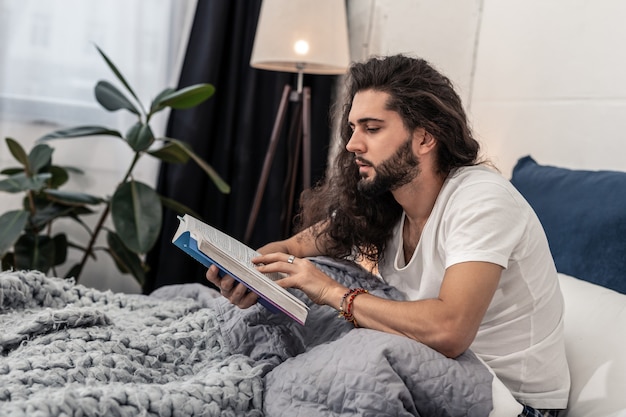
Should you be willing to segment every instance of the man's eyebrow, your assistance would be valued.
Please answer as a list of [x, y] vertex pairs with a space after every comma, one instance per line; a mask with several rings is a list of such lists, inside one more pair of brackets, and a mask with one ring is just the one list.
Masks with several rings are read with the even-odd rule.
[[[357, 120], [357, 124], [364, 124], [370, 122], [384, 122], [384, 120], [373, 117], [364, 117]], [[350, 123], [352, 123], [351, 121]]]

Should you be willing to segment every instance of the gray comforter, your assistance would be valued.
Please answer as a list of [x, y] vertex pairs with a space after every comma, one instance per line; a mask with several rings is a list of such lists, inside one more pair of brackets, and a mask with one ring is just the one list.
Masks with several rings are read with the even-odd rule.
[[[259, 305], [243, 311], [235, 308], [208, 288], [198, 285], [163, 287], [148, 297], [97, 291], [56, 278], [47, 278], [38, 272], [18, 272], [0, 273], [0, 416], [99, 415], [138, 416], [347, 416], [352, 415], [487, 416], [491, 409], [491, 375], [470, 351], [453, 361], [410, 339], [365, 329], [354, 329], [331, 308], [313, 305], [306, 326], [301, 326], [281, 314], [272, 314]], [[318, 267], [346, 285], [367, 287], [373, 294], [398, 299], [397, 293], [352, 264], [317, 258]]]

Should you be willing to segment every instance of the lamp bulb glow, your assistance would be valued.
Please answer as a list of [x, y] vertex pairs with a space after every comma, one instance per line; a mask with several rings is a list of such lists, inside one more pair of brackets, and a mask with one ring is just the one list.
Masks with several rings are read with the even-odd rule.
[[299, 55], [305, 55], [308, 53], [309, 49], [309, 43], [305, 40], [299, 40], [295, 42], [294, 47], [294, 51]]

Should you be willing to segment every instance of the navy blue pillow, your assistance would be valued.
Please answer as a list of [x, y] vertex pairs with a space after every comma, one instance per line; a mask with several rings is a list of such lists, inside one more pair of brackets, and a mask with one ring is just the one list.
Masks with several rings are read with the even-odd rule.
[[539, 165], [529, 155], [518, 161], [513, 171], [511, 181], [535, 210], [545, 230], [556, 266], [559, 272], [610, 288], [626, 294], [626, 173], [614, 171], [595, 171], [575, 170]]

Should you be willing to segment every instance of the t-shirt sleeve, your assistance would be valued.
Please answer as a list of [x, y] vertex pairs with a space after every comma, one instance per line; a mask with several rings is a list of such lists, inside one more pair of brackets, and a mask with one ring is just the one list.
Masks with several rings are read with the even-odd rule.
[[439, 241], [442, 246], [445, 268], [458, 263], [472, 261], [491, 262], [507, 268], [512, 253], [521, 240], [527, 226], [529, 213], [528, 208], [505, 185], [498, 183], [485, 181], [472, 184], [457, 190], [449, 200], [440, 231], [443, 235]]

